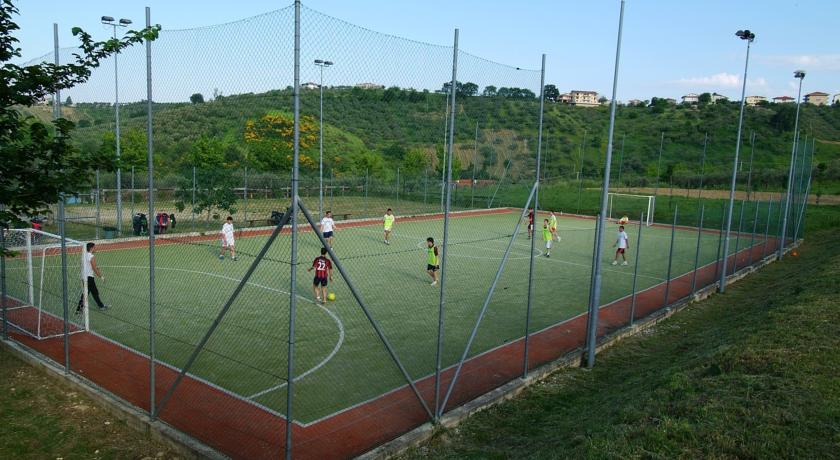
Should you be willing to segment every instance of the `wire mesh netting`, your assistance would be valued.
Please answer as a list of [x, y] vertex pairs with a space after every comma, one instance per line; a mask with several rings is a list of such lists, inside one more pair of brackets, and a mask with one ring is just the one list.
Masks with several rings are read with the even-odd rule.
[[[593, 295], [593, 261], [603, 260], [597, 339], [716, 286], [721, 273], [744, 273], [802, 238], [814, 148], [813, 140], [800, 140], [789, 182], [758, 167], [763, 139], [749, 136], [749, 162], [737, 164], [708, 146], [736, 139], [709, 139], [699, 121], [676, 133], [634, 123], [633, 106], [620, 107], [603, 252], [594, 254], [607, 136], [602, 107], [571, 107], [547, 92], [536, 52], [522, 68], [493, 62], [451, 46], [432, 45], [370, 31], [304, 7], [300, 12], [300, 58], [294, 61], [295, 6], [244, 20], [196, 29], [163, 31], [151, 45], [151, 82], [147, 81], [146, 49], [134, 46], [103, 62], [86, 83], [66, 91], [63, 115], [77, 123], [74, 139], [79, 149], [120, 158], [118, 172], [103, 166], [92, 175], [91, 187], [65, 199], [61, 222], [58, 205], [36, 220], [50, 233], [18, 229], [4, 234], [4, 245], [18, 254], [4, 260], [6, 320], [11, 336], [103, 388], [225, 454], [245, 458], [272, 458], [293, 452], [302, 457], [347, 457], [364, 452], [567, 354], [597, 345], [586, 341], [587, 309]], [[65, 333], [62, 274], [67, 274], [70, 309], [88, 288], [82, 282], [84, 242], [95, 240], [97, 296], [78, 316], [68, 317], [68, 355], [60, 342]], [[734, 166], [737, 185], [729, 212], [728, 188]], [[66, 233], [66, 261], [61, 262], [59, 227]], [[70, 62], [74, 49], [60, 49], [60, 62]], [[294, 170], [296, 128], [299, 167]], [[17, 318], [27, 310], [34, 322]]]

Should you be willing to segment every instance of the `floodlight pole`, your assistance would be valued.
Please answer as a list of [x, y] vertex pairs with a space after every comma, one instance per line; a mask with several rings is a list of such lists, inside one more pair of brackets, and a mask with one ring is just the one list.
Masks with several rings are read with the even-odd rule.
[[742, 85], [739, 121], [736, 139], [736, 147], [733, 165], [731, 184], [729, 200], [726, 221], [726, 227], [723, 242], [723, 261], [720, 276], [719, 292], [724, 294], [726, 281], [727, 263], [729, 247], [729, 242], [734, 204], [735, 191], [737, 180], [738, 164], [741, 142], [741, 138], [745, 105], [745, 92], [749, 60], [750, 47], [756, 35], [748, 30], [739, 31], [735, 34], [743, 40], [747, 40], [747, 46], [744, 75]]
[[610, 170], [617, 104], [616, 97], [618, 80], [625, 0], [621, 0], [613, 83], [611, 103], [610, 120], [602, 190], [600, 212], [598, 218], [598, 224], [600, 231], [596, 238], [593, 264], [594, 284], [590, 301], [587, 341], [587, 368], [594, 367], [597, 336], [598, 315], [599, 309], [601, 281], [601, 251], [603, 240], [605, 221], [605, 215], [607, 211], [609, 187], [610, 183]]
[[[118, 56], [119, 52], [114, 53], [115, 99], [115, 140], [117, 167], [116, 172], [116, 226], [118, 235], [122, 234], [122, 208], [121, 185], [121, 166], [119, 162], [121, 157], [120, 121], [119, 102], [118, 63]], [[113, 30], [113, 39], [117, 38], [116, 27], [126, 27], [132, 22], [124, 18], [115, 23], [112, 17], [104, 16], [100, 19], [103, 24], [112, 26]]]
[[324, 68], [333, 65], [332, 61], [318, 59], [313, 62], [320, 70], [320, 82], [319, 87], [320, 93], [319, 114], [320, 118], [319, 145], [319, 217], [323, 217], [324, 213], [323, 206], [323, 74]]
[[778, 253], [778, 259], [783, 258], [785, 243], [787, 227], [788, 215], [790, 208], [790, 202], [792, 195], [791, 185], [793, 181], [794, 173], [794, 166], [799, 132], [798, 127], [801, 101], [802, 83], [805, 76], [805, 71], [798, 70], [794, 74], [795, 78], [799, 78], [799, 85], [797, 101], [794, 134], [789, 172], [787, 184], [787, 189], [785, 195], [785, 206], [784, 206], [781, 236]]

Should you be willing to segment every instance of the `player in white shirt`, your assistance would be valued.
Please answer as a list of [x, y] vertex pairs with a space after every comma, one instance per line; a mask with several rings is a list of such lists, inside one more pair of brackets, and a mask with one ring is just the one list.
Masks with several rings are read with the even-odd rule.
[[333, 235], [337, 228], [333, 219], [331, 211], [327, 210], [325, 214], [320, 223], [320, 230], [324, 237], [327, 241], [330, 247], [334, 246], [333, 245]]
[[629, 265], [626, 259], [625, 252], [629, 247], [629, 238], [627, 234], [623, 225], [619, 226], [618, 237], [613, 247], [618, 247], [615, 254], [614, 260], [611, 265], [617, 265], [618, 261], [617, 260], [620, 254], [623, 260], [622, 265]]
[[[100, 310], [107, 310], [108, 306], [103, 303], [100, 297], [98, 289], [96, 285], [95, 278], [97, 275], [104, 283], [105, 279], [97, 265], [94, 254], [95, 245], [92, 241], [86, 244], [86, 249], [82, 256], [82, 281], [87, 281], [87, 290], [97, 304]], [[79, 301], [76, 311], [77, 315], [81, 312], [84, 306], [84, 292]]]
[[235, 250], [234, 229], [232, 216], [228, 216], [220, 232], [221, 236], [221, 252], [219, 256], [219, 260], [224, 260], [225, 250], [229, 250], [232, 260], [236, 261]]

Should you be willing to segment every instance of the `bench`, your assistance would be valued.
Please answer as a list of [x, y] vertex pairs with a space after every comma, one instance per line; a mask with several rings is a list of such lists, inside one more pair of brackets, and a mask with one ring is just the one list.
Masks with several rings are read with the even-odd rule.
[[341, 213], [342, 217], [343, 215], [343, 220], [349, 220], [349, 218], [353, 215], [350, 213]]

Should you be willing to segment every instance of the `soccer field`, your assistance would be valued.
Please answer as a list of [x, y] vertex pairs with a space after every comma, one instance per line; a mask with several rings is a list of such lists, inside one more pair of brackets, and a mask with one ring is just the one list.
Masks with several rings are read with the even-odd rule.
[[[404, 380], [337, 271], [330, 289], [338, 299], [323, 306], [313, 301], [312, 274], [306, 271], [321, 248], [315, 233], [300, 232], [295, 369], [295, 420], [307, 424], [405, 385]], [[403, 220], [398, 216], [390, 245], [384, 245], [380, 221], [339, 223], [333, 248], [362, 297], [413, 380], [434, 374], [441, 286], [430, 286], [426, 270], [426, 237], [442, 241], [443, 221], [439, 216]], [[290, 234], [280, 234], [190, 370], [193, 376], [282, 415], [286, 401], [290, 268]], [[181, 369], [267, 240], [265, 231], [258, 235], [241, 233], [236, 242], [238, 260], [219, 260], [217, 237], [162, 236], [155, 249], [156, 359]], [[479, 215], [454, 215], [450, 220], [442, 361], [445, 368], [458, 362], [520, 216], [519, 211], [505, 209]], [[560, 237], [548, 258], [538, 230], [530, 332], [534, 332], [584, 313], [587, 305], [593, 246], [594, 220], [560, 216], [558, 230]], [[107, 280], [98, 286], [110, 310], [99, 312], [91, 300], [90, 330], [143, 355], [149, 352], [149, 249], [142, 241], [98, 244], [97, 261]], [[523, 223], [469, 355], [474, 356], [524, 336], [530, 245]], [[666, 281], [671, 227], [643, 227], [640, 252], [636, 247], [639, 228], [636, 222], [626, 227], [630, 237], [629, 266], [610, 265], [618, 225], [609, 223], [605, 238], [602, 305], [631, 294], [635, 261], [639, 257], [637, 291]], [[693, 271], [698, 233], [696, 229], [676, 229], [671, 278]], [[57, 255], [44, 262], [46, 309], [60, 315], [55, 289], [60, 267]], [[25, 295], [25, 269], [17, 259], [9, 259], [9, 294], [20, 299]], [[705, 230], [701, 235], [699, 266], [715, 261], [720, 234]], [[751, 236], [741, 236], [740, 249], [747, 247]], [[762, 244], [764, 234], [754, 236], [753, 245]], [[71, 255], [69, 265], [78, 264], [78, 255]]]

